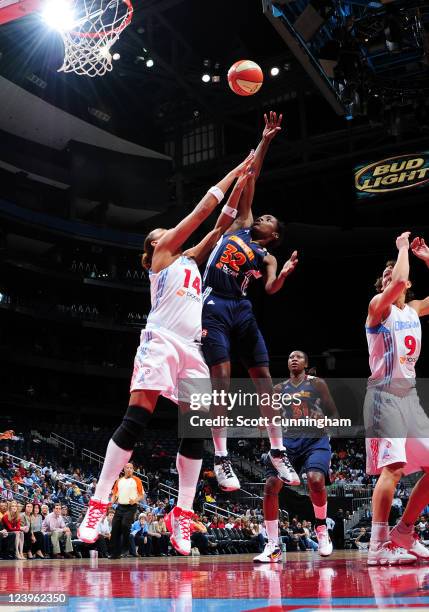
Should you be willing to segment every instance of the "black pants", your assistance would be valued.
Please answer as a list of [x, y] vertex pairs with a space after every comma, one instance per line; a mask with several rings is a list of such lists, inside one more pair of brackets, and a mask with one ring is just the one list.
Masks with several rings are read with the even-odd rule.
[[119, 556], [123, 552], [128, 552], [129, 544], [129, 538], [131, 526], [134, 520], [137, 504], [132, 505], [124, 504], [118, 504], [112, 521], [111, 542], [111, 551], [113, 556]]
[[45, 553], [44, 546], [44, 542], [43, 533], [41, 532], [34, 532], [33, 536], [34, 535], [36, 539], [36, 542], [32, 543], [31, 546], [31, 551], [34, 555], [39, 549], [43, 554]]

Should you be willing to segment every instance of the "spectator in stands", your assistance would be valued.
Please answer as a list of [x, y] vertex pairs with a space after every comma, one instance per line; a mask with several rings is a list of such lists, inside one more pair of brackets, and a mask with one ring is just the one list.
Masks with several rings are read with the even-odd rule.
[[31, 550], [31, 534], [32, 536], [31, 527], [31, 518], [33, 511], [33, 503], [29, 502], [25, 504], [24, 511], [20, 515], [21, 530], [24, 535], [23, 554], [27, 556], [28, 559], [32, 559], [33, 557]]
[[16, 533], [14, 532], [9, 533], [4, 526], [2, 519], [7, 512], [8, 508], [8, 504], [4, 501], [0, 501], [0, 551], [2, 558], [10, 559], [15, 558], [15, 545]]
[[66, 505], [62, 505], [61, 510], [61, 514], [64, 520], [65, 525], [70, 528], [72, 522], [72, 518], [70, 517], [68, 508]]
[[215, 548], [212, 542], [211, 544], [207, 535], [207, 528], [203, 524], [200, 519], [198, 515], [194, 515], [193, 519], [191, 521], [191, 548], [198, 548], [198, 554], [202, 554], [204, 555], [209, 554], [209, 548]]
[[34, 504], [31, 519], [31, 551], [34, 556], [44, 559], [44, 540], [42, 530], [42, 516], [40, 513], [40, 508], [39, 504]]
[[370, 536], [367, 531], [366, 527], [361, 527], [358, 535], [354, 540], [354, 544], [357, 549], [362, 550], [368, 550], [369, 540], [370, 542]]
[[148, 527], [145, 514], [141, 513], [138, 520], [132, 525], [131, 532], [132, 537], [134, 540], [135, 551], [137, 547], [138, 554], [143, 557], [149, 557], [151, 553], [151, 540], [148, 534]]
[[111, 533], [112, 527], [112, 522], [114, 514], [114, 510], [110, 509], [107, 514], [107, 515], [99, 525], [98, 530], [99, 535], [96, 542], [100, 559], [101, 558], [106, 558], [109, 554]]
[[244, 536], [253, 543], [256, 549], [256, 552], [260, 553], [264, 550], [265, 542], [264, 534], [262, 532], [259, 528], [259, 523], [253, 523], [245, 519], [242, 524], [242, 531]]
[[42, 517], [42, 521], [48, 516], [49, 512], [49, 506], [46, 504], [42, 504], [40, 507], [40, 513]]
[[11, 484], [9, 480], [4, 480], [4, 487], [2, 491], [1, 492], [1, 497], [4, 501], [9, 502], [13, 501], [14, 497]]
[[226, 523], [225, 522], [225, 527], [226, 529], [230, 529], [234, 528], [234, 520], [232, 516], [229, 516]]
[[55, 503], [53, 512], [49, 513], [43, 521], [42, 526], [42, 532], [49, 535], [51, 540], [54, 558], [58, 559], [63, 558], [61, 553], [60, 542], [63, 542], [65, 546], [65, 558], [71, 558], [72, 556], [73, 548], [71, 540], [71, 532], [65, 523], [61, 513], [61, 504]]
[[301, 540], [304, 544], [306, 549], [309, 549], [314, 551], [318, 551], [318, 543], [311, 539], [311, 523], [303, 519], [301, 530], [297, 535], [301, 538]]
[[21, 526], [17, 502], [13, 500], [9, 503], [8, 510], [4, 515], [2, 519], [3, 524], [8, 533], [15, 533], [15, 558], [22, 560], [26, 558], [23, 556], [24, 534], [21, 530]]
[[160, 551], [161, 556], [168, 556], [168, 547], [170, 538], [170, 534], [167, 528], [165, 521], [164, 516], [158, 516], [158, 530], [161, 535], [160, 544]]

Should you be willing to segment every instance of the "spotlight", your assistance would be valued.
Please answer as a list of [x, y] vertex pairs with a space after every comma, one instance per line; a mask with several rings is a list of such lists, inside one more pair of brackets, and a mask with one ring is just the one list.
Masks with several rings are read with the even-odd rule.
[[146, 60], [146, 67], [151, 68], [154, 66], [154, 60], [150, 58]]
[[277, 67], [272, 67], [270, 71], [271, 76], [273, 76], [274, 77], [279, 75], [280, 71], [281, 70]]
[[204, 83], [209, 83], [211, 79], [210, 75], [208, 73], [204, 73], [206, 74], [203, 74], [201, 78]]
[[47, 0], [43, 8], [42, 17], [43, 21], [51, 28], [60, 31], [65, 31], [72, 30], [75, 24], [75, 16], [72, 8], [70, 4], [67, 0]]
[[120, 58], [121, 57], [119, 53], [117, 52], [113, 54], [112, 57], [113, 60], [118, 61]]

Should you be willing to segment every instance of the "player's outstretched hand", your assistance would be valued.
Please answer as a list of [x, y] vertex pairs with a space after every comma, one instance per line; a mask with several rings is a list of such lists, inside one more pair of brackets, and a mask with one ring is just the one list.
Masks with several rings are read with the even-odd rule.
[[399, 250], [404, 247], [409, 248], [409, 239], [411, 232], [407, 231], [401, 234], [396, 240], [396, 246], [398, 250]]
[[263, 133], [263, 139], [269, 142], [281, 131], [281, 127], [283, 116], [281, 113], [277, 118], [277, 113], [272, 111], [271, 110], [268, 117], [267, 114], [264, 114], [265, 126]]
[[237, 177], [240, 177], [243, 173], [244, 175], [253, 164], [254, 161], [255, 151], [252, 149], [249, 154], [244, 161], [240, 163], [237, 167], [232, 170], [233, 174]]
[[413, 254], [420, 259], [426, 262], [429, 262], [429, 247], [425, 243], [424, 239], [419, 237], [415, 237], [410, 246]]
[[286, 277], [292, 273], [295, 269], [298, 263], [298, 252], [294, 251], [291, 256], [289, 260], [285, 263], [281, 271], [279, 276]]

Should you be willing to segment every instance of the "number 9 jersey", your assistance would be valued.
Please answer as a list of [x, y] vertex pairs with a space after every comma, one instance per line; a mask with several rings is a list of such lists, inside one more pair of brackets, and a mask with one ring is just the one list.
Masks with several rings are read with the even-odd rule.
[[226, 298], [236, 298], [246, 296], [247, 287], [252, 279], [262, 278], [263, 260], [268, 254], [267, 250], [252, 240], [250, 227], [223, 236], [219, 241], [209, 257], [203, 279], [204, 287], [204, 300], [211, 292]]
[[369, 386], [372, 383], [391, 384], [402, 379], [415, 379], [415, 365], [420, 354], [421, 344], [421, 326], [419, 317], [416, 311], [406, 304], [402, 310], [395, 305], [391, 305], [391, 311], [386, 320], [374, 327], [366, 327], [366, 332], [369, 351], [369, 361], [371, 372], [371, 376], [369, 380]]

